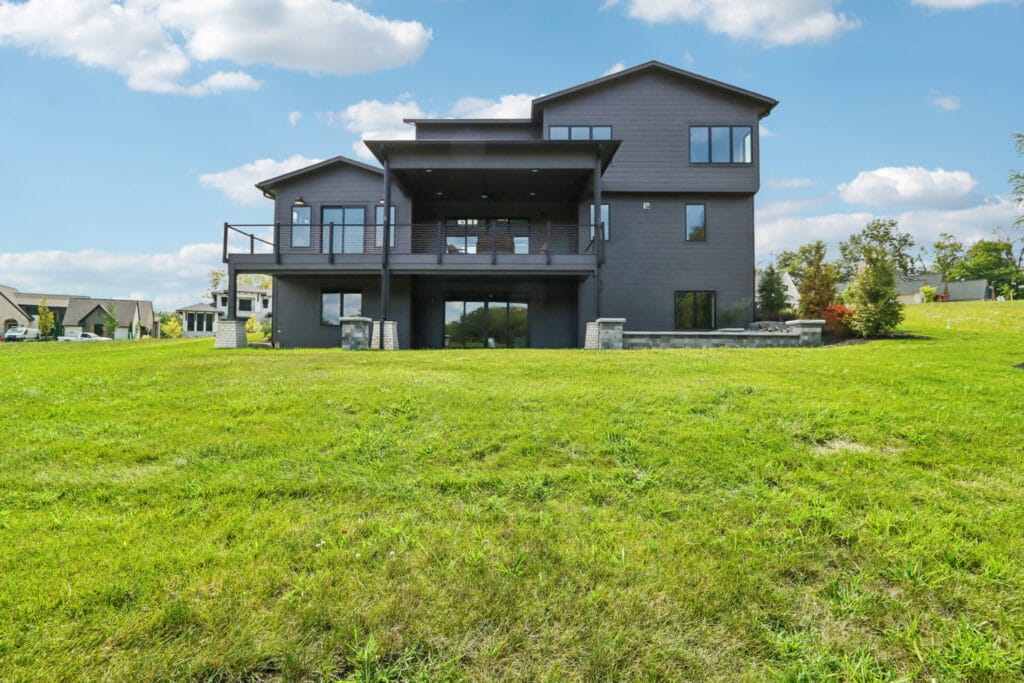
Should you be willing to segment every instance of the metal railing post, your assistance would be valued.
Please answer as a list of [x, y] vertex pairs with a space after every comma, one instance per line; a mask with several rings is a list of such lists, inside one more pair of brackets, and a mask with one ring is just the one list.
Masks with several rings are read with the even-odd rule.
[[[334, 222], [332, 221], [329, 225], [329, 239], [328, 243], [329, 263], [334, 265]], [[321, 227], [321, 234], [322, 232], [322, 225]], [[344, 231], [343, 233], [343, 240], [344, 238]]]
[[273, 248], [275, 264], [280, 264], [281, 260], [280, 255], [280, 222], [275, 222], [273, 237], [274, 243]]
[[250, 242], [250, 253], [251, 255], [255, 254], [255, 236], [254, 232], [249, 234]]
[[497, 245], [497, 221], [492, 219], [491, 224], [491, 261], [492, 265], [496, 265]]
[[223, 243], [222, 262], [227, 264], [228, 260], [228, 233], [229, 225], [226, 221], [223, 227]]
[[545, 245], [546, 257], [546, 261], [547, 265], [551, 265], [552, 260], [551, 253], [552, 249], [551, 236], [551, 223], [549, 219], [546, 223], [546, 241]]
[[443, 226], [443, 221], [439, 220], [437, 224], [438, 238], [438, 246], [437, 263], [440, 265], [443, 261], [443, 257], [445, 249], [445, 238]]

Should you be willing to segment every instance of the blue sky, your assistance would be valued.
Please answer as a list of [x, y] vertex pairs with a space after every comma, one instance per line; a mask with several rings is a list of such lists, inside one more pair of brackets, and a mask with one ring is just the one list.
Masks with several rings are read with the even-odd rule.
[[209, 270], [220, 267], [221, 224], [270, 222], [272, 208], [251, 183], [337, 153], [365, 159], [361, 138], [412, 135], [400, 119], [410, 116], [523, 116], [531, 99], [653, 58], [780, 99], [762, 131], [762, 183], [756, 221], [758, 260], [815, 238], [835, 245], [873, 217], [894, 217], [925, 246], [946, 230], [968, 241], [1011, 227], [1018, 210], [1008, 196], [1007, 173], [1022, 166], [1009, 135], [1024, 131], [1024, 97], [1015, 63], [1024, 26], [1024, 10], [1015, 0], [890, 0], [882, 3], [827, 0], [628, 0], [491, 2], [483, 0], [371, 0], [353, 3], [324, 0], [35, 0], [0, 2], [0, 185], [5, 189], [0, 218], [0, 282], [22, 290], [152, 298], [161, 310], [200, 300]]

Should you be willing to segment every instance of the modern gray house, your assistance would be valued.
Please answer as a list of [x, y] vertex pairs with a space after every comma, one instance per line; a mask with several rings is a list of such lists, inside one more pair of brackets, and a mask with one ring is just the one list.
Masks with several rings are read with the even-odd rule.
[[754, 308], [754, 197], [759, 188], [759, 122], [777, 103], [774, 99], [653, 61], [533, 100], [530, 119], [413, 119], [415, 139], [365, 141], [381, 168], [339, 156], [256, 184], [276, 204], [272, 227], [224, 225], [224, 255], [232, 291], [239, 273], [264, 273], [274, 276], [274, 342], [283, 348], [340, 346], [340, 319], [351, 315], [395, 322], [401, 348], [488, 347], [582, 347], [586, 323], [600, 317], [626, 318], [626, 330], [708, 329], [750, 321]]

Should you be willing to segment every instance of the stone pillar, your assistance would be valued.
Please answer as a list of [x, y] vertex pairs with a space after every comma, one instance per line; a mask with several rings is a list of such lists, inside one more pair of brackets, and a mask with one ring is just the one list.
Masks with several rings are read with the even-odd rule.
[[826, 321], [821, 319], [811, 319], [807, 320], [797, 320], [787, 321], [786, 324], [791, 330], [799, 333], [800, 337], [800, 346], [805, 347], [813, 347], [822, 345], [822, 329]]
[[597, 350], [599, 346], [598, 326], [596, 322], [586, 322], [586, 328], [584, 349], [589, 350]]
[[246, 348], [248, 345], [244, 320], [221, 318], [217, 324], [217, 329], [215, 337], [215, 348]]
[[343, 317], [340, 319], [341, 327], [341, 341], [342, 349], [347, 350], [365, 350], [370, 348], [372, 319], [363, 317]]
[[623, 330], [626, 320], [623, 318], [597, 318], [596, 323], [598, 334], [598, 348], [603, 349], [623, 349]]
[[397, 327], [397, 321], [384, 321], [384, 327], [383, 336], [381, 333], [381, 321], [373, 321], [372, 326], [372, 344], [371, 348], [375, 349], [392, 350], [399, 350], [399, 345]]

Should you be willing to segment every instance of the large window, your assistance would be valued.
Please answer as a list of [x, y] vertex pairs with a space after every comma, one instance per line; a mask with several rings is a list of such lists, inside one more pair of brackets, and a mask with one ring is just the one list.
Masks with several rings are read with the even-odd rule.
[[525, 300], [493, 299], [472, 301], [460, 300], [445, 300], [445, 348], [522, 348], [527, 346], [528, 338], [528, 305]]
[[612, 139], [612, 130], [611, 126], [603, 125], [597, 126], [579, 125], [565, 126], [561, 125], [557, 126], [554, 125], [549, 127], [549, 140], [608, 140]]
[[[364, 252], [364, 238], [366, 211], [364, 207], [324, 207], [322, 211], [323, 253], [336, 253], [355, 254]], [[333, 244], [331, 240], [331, 234], [333, 230]]]
[[715, 329], [715, 291], [675, 291], [675, 329], [683, 330]]
[[321, 324], [325, 326], [339, 326], [341, 317], [362, 316], [362, 292], [348, 292], [335, 290], [335, 291], [322, 291], [321, 318]]
[[[379, 204], [375, 206], [375, 246], [379, 248], [383, 247], [384, 219], [384, 206]], [[394, 206], [390, 206], [390, 231], [389, 248], [394, 250], [395, 246], [396, 230], [395, 226], [396, 222], [396, 210]]]
[[706, 241], [707, 234], [706, 225], [706, 210], [704, 204], [686, 204], [685, 209], [686, 233], [686, 241]]
[[309, 247], [311, 237], [310, 233], [311, 213], [311, 207], [307, 206], [292, 206], [291, 247]]
[[446, 220], [446, 249], [448, 254], [476, 254], [480, 237], [488, 232], [485, 221], [481, 219], [461, 218], [455, 218]]
[[752, 126], [691, 126], [690, 131], [690, 163], [752, 163]]
[[[604, 225], [603, 235], [605, 241], [610, 240], [610, 208], [609, 204], [603, 203], [601, 205], [601, 220]], [[595, 217], [594, 204], [590, 204], [590, 240], [594, 241], [594, 235]]]
[[243, 312], [253, 312], [253, 299], [238, 299], [237, 302], [238, 307], [238, 311]]

